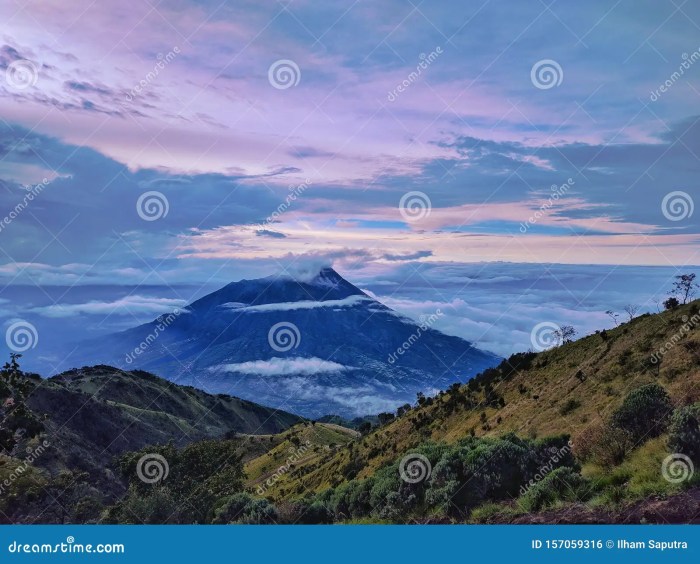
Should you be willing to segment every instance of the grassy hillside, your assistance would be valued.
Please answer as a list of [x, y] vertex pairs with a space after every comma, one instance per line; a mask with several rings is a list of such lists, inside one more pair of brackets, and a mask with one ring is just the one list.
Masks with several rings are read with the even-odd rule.
[[[0, 463], [0, 477], [13, 475], [14, 469], [36, 445], [48, 444], [29, 466], [35, 471], [24, 476], [29, 487], [20, 490], [33, 489], [35, 498], [44, 493], [52, 480], [65, 479], [67, 485], [78, 484], [90, 499], [112, 500], [123, 494], [126, 485], [113, 473], [112, 465], [116, 456], [148, 446], [170, 443], [180, 447], [204, 439], [230, 437], [241, 434], [279, 433], [304, 420], [297, 416], [226, 395], [211, 395], [190, 387], [179, 386], [144, 372], [127, 372], [104, 365], [66, 372], [47, 380], [7, 369], [0, 385], [0, 431], [3, 453]], [[12, 514], [5, 504], [0, 503], [0, 509]], [[12, 505], [12, 497], [2, 499]], [[68, 474], [73, 478], [60, 478]]]
[[[321, 463], [300, 463], [294, 472], [283, 475], [267, 495], [273, 500], [294, 499], [301, 492], [319, 492], [353, 480], [371, 476], [406, 452], [429, 440], [452, 444], [466, 437], [496, 437], [512, 431], [520, 436], [532, 438], [566, 434], [571, 435], [574, 442], [605, 422], [630, 391], [647, 383], [658, 383], [666, 389], [675, 405], [687, 405], [700, 400], [700, 324], [695, 324], [685, 333], [681, 328], [697, 313], [699, 301], [656, 315], [645, 315], [614, 329], [595, 334], [542, 353], [516, 355], [466, 385], [456, 386], [434, 398], [425, 399], [393, 422], [338, 450]], [[653, 354], [666, 344], [676, 342], [657, 364], [651, 360]], [[583, 471], [593, 475], [602, 471], [589, 464]], [[656, 455], [666, 452], [660, 439]], [[664, 480], [658, 487], [669, 486]]]
[[[7, 364], [0, 379], [0, 438], [6, 454], [0, 456], [0, 479], [14, 484], [0, 499], [0, 516], [8, 522], [249, 523], [400, 522], [688, 522], [700, 514], [700, 472], [677, 481], [669, 479], [667, 459], [680, 454], [700, 465], [700, 301], [655, 315], [648, 315], [542, 353], [518, 353], [464, 385], [457, 383], [434, 397], [417, 397], [416, 405], [400, 407], [396, 415], [380, 414], [381, 426], [359, 432], [331, 423], [312, 422], [228, 396], [212, 396], [195, 389], [173, 385], [145, 373], [125, 372], [102, 366], [66, 373], [44, 382]], [[137, 470], [143, 459], [156, 456], [165, 461], [167, 476], [157, 483], [146, 482]], [[23, 464], [24, 453], [40, 451], [33, 461]]]

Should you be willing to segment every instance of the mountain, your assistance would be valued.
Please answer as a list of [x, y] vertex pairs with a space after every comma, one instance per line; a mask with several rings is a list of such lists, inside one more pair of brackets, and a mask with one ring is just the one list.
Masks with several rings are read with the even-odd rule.
[[394, 409], [399, 405], [414, 400], [418, 392], [431, 393], [456, 382], [463, 382], [501, 359], [481, 350], [461, 338], [446, 335], [430, 327], [439, 314], [419, 324], [395, 312], [360, 290], [328, 267], [304, 280], [281, 276], [234, 282], [190, 304], [180, 312], [162, 316], [149, 323], [80, 346], [78, 354], [72, 358], [74, 365], [99, 363], [148, 370], [172, 381], [189, 384], [212, 393], [229, 393], [309, 417], [317, 417], [331, 413], [350, 418]]
[[[626, 523], [697, 523], [700, 512], [700, 475], [692, 470], [700, 465], [700, 305], [699, 301], [655, 315], [644, 315], [622, 325], [540, 353], [518, 353], [469, 380], [382, 417], [354, 431], [333, 424], [313, 422], [225, 396], [212, 396], [194, 388], [177, 386], [146, 373], [99, 366], [72, 371], [47, 380], [4, 366], [0, 375], [0, 481], [13, 480], [13, 488], [0, 498], [0, 523], [124, 522], [173, 523], [209, 522], [284, 523], [367, 522]], [[166, 458], [169, 476], [155, 489], [138, 474], [138, 462], [155, 454]], [[231, 433], [244, 430], [276, 433], [267, 435]]]
[[45, 380], [36, 380], [26, 398], [27, 407], [45, 429], [52, 447], [41, 463], [54, 472], [65, 468], [88, 470], [104, 467], [105, 460], [124, 452], [137, 450], [148, 445], [171, 443], [182, 445], [208, 438], [217, 438], [234, 433], [260, 434], [279, 433], [302, 421], [298, 416], [229, 396], [215, 396], [190, 387], [179, 386], [145, 372], [136, 371], [128, 372], [108, 366], [97, 366], [67, 372]]

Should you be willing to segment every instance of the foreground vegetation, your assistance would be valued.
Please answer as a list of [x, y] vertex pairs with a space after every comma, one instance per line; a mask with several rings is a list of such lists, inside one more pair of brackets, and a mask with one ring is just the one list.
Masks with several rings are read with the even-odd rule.
[[[0, 483], [9, 483], [0, 494], [0, 514], [6, 522], [228, 523], [502, 522], [592, 522], [670, 520], [685, 522], [700, 512], [700, 419], [700, 340], [698, 303], [674, 304], [662, 314], [641, 316], [614, 329], [603, 331], [545, 352], [517, 354], [464, 385], [457, 384], [433, 397], [418, 396], [415, 405], [404, 405], [396, 412], [357, 422], [357, 432], [332, 423], [308, 422], [234, 399], [177, 387], [151, 406], [129, 386], [142, 382], [160, 391], [159, 378], [139, 373], [118, 373], [106, 367], [63, 376], [36, 400], [36, 389], [45, 382], [20, 370], [16, 358], [6, 365], [0, 377], [2, 409]], [[244, 409], [277, 422], [271, 434], [252, 434], [240, 422]], [[66, 413], [86, 397], [98, 402], [75, 421]], [[144, 479], [144, 460], [166, 461], [159, 476]], [[98, 376], [110, 375], [106, 392]]]

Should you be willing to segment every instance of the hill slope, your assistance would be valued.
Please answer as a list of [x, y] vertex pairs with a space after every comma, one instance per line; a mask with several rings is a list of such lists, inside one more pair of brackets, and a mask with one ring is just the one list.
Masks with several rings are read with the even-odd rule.
[[[633, 389], [649, 383], [659, 383], [667, 390], [676, 405], [686, 405], [700, 400], [700, 319], [697, 302], [655, 315], [645, 315], [612, 330], [601, 332], [541, 353], [525, 353], [514, 355], [495, 369], [488, 370], [464, 386], [453, 387], [433, 398], [426, 399], [392, 422], [379, 428], [320, 463], [299, 464], [294, 472], [282, 476], [266, 494], [273, 499], [293, 499], [298, 491], [319, 492], [351, 480], [368, 477], [427, 440], [454, 443], [471, 435], [497, 437], [509, 432], [531, 438], [567, 434], [573, 436], [574, 442], [591, 427], [602, 424]], [[652, 362], [652, 355], [668, 343], [675, 343], [659, 362]]]
[[44, 427], [46, 437], [51, 446], [37, 461], [37, 465], [55, 474], [64, 469], [86, 471], [93, 475], [104, 475], [103, 470], [114, 456], [150, 445], [172, 443], [182, 445], [207, 438], [216, 438], [235, 433], [278, 433], [302, 421], [298, 416], [228, 396], [214, 396], [193, 388], [178, 386], [144, 372], [126, 372], [109, 366], [97, 366], [64, 373], [47, 380], [33, 380], [25, 402], [29, 410]]

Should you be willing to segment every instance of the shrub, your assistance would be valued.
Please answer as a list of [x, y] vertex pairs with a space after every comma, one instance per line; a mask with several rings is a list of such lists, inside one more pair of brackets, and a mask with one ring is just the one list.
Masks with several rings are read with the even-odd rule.
[[670, 450], [675, 453], [681, 453], [686, 455], [692, 459], [695, 463], [700, 463], [700, 402], [696, 404], [678, 409], [673, 414], [670, 421], [668, 445]]
[[255, 498], [246, 493], [240, 493], [223, 499], [218, 502], [214, 512], [214, 518], [212, 522], [216, 524], [232, 524], [236, 523], [245, 524], [268, 524], [275, 523], [280, 519], [276, 507], [265, 499], [259, 498]]
[[575, 457], [580, 461], [585, 462], [591, 460], [594, 456], [600, 442], [603, 436], [604, 426], [600, 423], [593, 423], [581, 431], [573, 440], [573, 452]]
[[560, 408], [559, 412], [561, 416], [565, 416], [572, 412], [581, 406], [581, 402], [575, 399], [571, 398]]
[[648, 384], [632, 391], [625, 399], [620, 407], [613, 413], [612, 420], [613, 425], [630, 433], [634, 442], [641, 442], [659, 435], [665, 430], [669, 415], [672, 410], [672, 403], [665, 389], [657, 384]]
[[615, 466], [623, 462], [627, 454], [634, 448], [635, 444], [632, 435], [629, 431], [620, 428], [610, 424], [606, 424], [603, 428], [602, 432], [598, 441], [593, 447], [593, 456], [596, 461], [604, 466]]
[[527, 511], [534, 512], [552, 505], [558, 501], [584, 501], [590, 493], [589, 483], [579, 474], [569, 467], [560, 467], [551, 472], [540, 481], [532, 486], [527, 491], [519, 500], [521, 507]]

